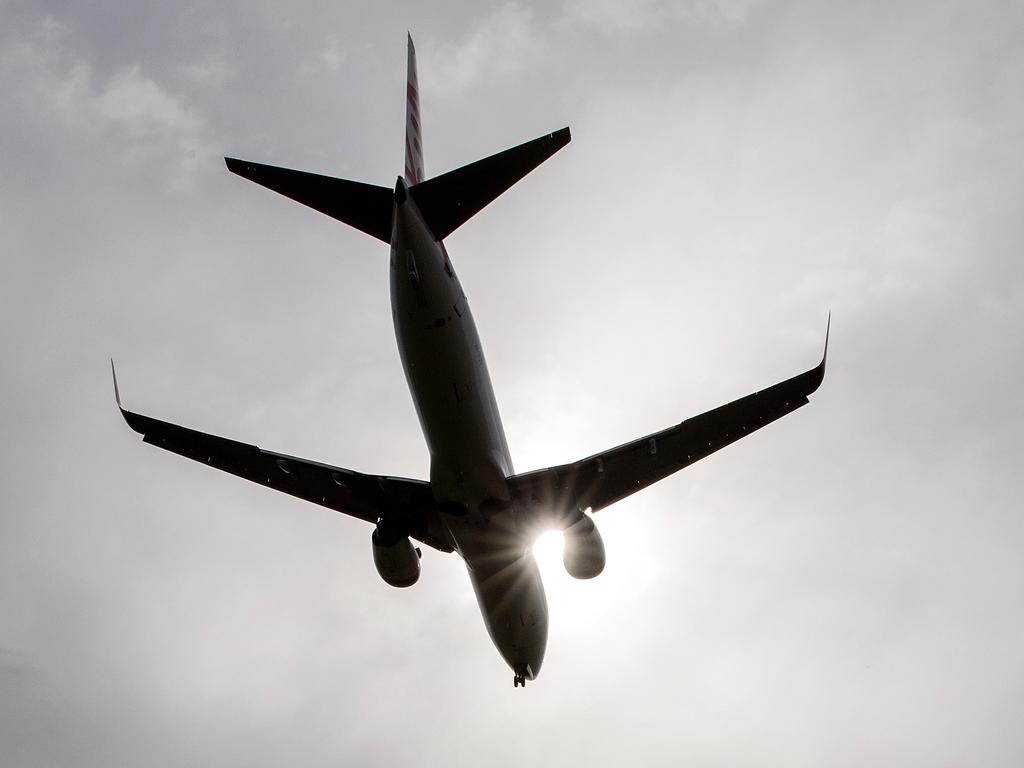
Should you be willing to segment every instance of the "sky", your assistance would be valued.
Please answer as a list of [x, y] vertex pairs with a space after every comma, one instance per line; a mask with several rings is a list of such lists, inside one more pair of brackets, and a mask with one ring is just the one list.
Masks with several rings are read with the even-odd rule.
[[[0, 366], [0, 744], [6, 765], [387, 765], [1018, 766], [1024, 758], [1024, 549], [1022, 420], [1024, 241], [1024, 6], [1014, 1], [619, 0], [527, 2], [80, 3], [0, 0]], [[386, 246], [225, 171], [224, 154], [390, 186], [402, 169], [406, 30], [417, 43], [426, 171], [434, 175], [569, 124], [574, 141], [445, 241], [476, 316], [517, 471], [574, 460], [677, 422], [814, 366], [832, 312], [828, 376], [808, 407], [597, 515], [609, 562], [599, 579], [576, 583], [561, 570], [555, 541], [539, 546], [552, 617], [541, 676], [521, 690], [489, 641], [459, 558], [426, 550], [419, 585], [389, 589], [372, 569], [369, 526], [143, 445], [117, 414], [108, 371], [113, 356], [127, 407], [273, 450], [367, 472], [426, 478], [429, 462], [399, 363], [388, 306]]]

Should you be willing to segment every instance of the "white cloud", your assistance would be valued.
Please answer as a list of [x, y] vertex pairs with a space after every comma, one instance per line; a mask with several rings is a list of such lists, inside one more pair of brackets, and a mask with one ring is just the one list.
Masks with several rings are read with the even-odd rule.
[[95, 95], [93, 103], [96, 113], [103, 122], [122, 131], [128, 137], [137, 139], [178, 140], [188, 145], [202, 129], [202, 119], [192, 110], [188, 108], [153, 81], [140, 73], [139, 66], [116, 73], [101, 91]]
[[182, 65], [178, 68], [182, 74], [191, 81], [199, 85], [211, 88], [219, 88], [237, 75], [235, 68], [231, 66], [222, 55], [210, 55], [198, 61]]
[[711, 26], [744, 23], [758, 0], [687, 0], [683, 2], [671, 2], [664, 0], [567, 0], [563, 8], [562, 23], [575, 23], [594, 27], [609, 36], [651, 29], [662, 24], [683, 23], [692, 25]]
[[535, 24], [532, 11], [517, 3], [506, 3], [481, 19], [461, 41], [441, 44], [427, 54], [431, 63], [431, 90], [450, 94], [466, 90], [479, 82], [494, 84], [502, 78], [522, 70], [538, 59], [542, 48], [540, 31]]
[[636, 30], [650, 26], [661, 13], [661, 0], [626, 0], [621, 2], [617, 0], [567, 0], [563, 9], [563, 22], [574, 22], [596, 27], [605, 33], [612, 34], [618, 32]]
[[131, 163], [161, 159], [178, 172], [165, 175], [173, 187], [187, 186], [189, 173], [213, 154], [207, 123], [199, 111], [143, 72], [138, 64], [121, 68], [106, 78], [99, 77], [93, 65], [74, 51], [72, 36], [68, 28], [50, 17], [37, 26], [34, 34], [8, 47], [0, 56], [0, 80], [16, 102], [30, 106], [30, 118], [74, 134], [80, 140], [109, 144], [118, 149], [111, 154], [119, 160]]
[[329, 71], [334, 72], [339, 71], [346, 57], [341, 45], [340, 41], [337, 36], [331, 36], [322, 50], [319, 55], [319, 60]]

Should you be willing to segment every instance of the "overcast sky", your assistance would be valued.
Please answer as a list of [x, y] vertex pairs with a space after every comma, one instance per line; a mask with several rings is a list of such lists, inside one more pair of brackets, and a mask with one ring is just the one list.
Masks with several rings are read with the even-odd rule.
[[[1024, 304], [1024, 6], [1018, 2], [773, 2], [753, 0], [567, 0], [549, 3], [85, 3], [0, 0], [0, 428], [0, 751], [5, 765], [418, 765], [1017, 766], [1024, 762], [1024, 530], [1021, 444]], [[277, 450], [368, 472], [427, 477], [427, 455], [396, 353], [388, 303], [386, 246], [226, 172], [223, 154], [391, 186], [403, 167], [405, 30], [416, 40], [428, 176], [570, 124], [574, 141], [446, 241], [478, 321], [517, 471], [578, 459], [781, 380], [818, 362], [827, 311], [833, 312], [829, 375], [807, 408], [596, 516], [609, 553], [603, 576], [574, 583], [546, 553], [551, 630], [543, 673], [523, 691], [488, 639], [458, 556], [426, 551], [419, 585], [391, 590], [373, 571], [369, 526], [142, 445], [115, 411], [107, 358], [116, 357], [125, 403], [138, 411]]]

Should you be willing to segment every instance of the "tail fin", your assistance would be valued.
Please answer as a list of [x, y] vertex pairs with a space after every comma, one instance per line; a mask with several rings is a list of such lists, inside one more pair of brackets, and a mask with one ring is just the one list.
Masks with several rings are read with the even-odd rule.
[[408, 40], [407, 87], [405, 154], [405, 180], [410, 187], [425, 180], [418, 89], [415, 48], [410, 33]]
[[570, 131], [567, 127], [412, 186], [410, 191], [425, 221], [438, 239], [443, 239], [570, 141]]
[[[443, 239], [570, 141], [570, 133], [567, 127], [428, 180], [424, 174], [415, 49], [410, 35], [408, 42], [408, 71], [405, 178], [411, 194], [425, 221], [438, 239]], [[229, 158], [225, 158], [229, 170], [305, 205], [313, 208], [388, 243], [391, 239], [395, 193], [389, 188]]]

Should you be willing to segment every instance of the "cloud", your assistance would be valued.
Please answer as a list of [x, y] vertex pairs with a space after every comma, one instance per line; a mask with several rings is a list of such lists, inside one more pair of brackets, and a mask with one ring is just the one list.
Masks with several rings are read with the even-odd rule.
[[515, 2], [503, 4], [477, 20], [470, 30], [460, 41], [452, 43], [442, 42], [425, 45], [423, 58], [430, 61], [431, 72], [428, 90], [446, 96], [465, 91], [482, 82], [499, 87], [502, 80], [535, 64], [543, 49], [541, 29], [536, 26], [533, 10]]
[[341, 66], [345, 59], [346, 55], [338, 36], [330, 36], [319, 55], [319, 60], [329, 71], [336, 72], [340, 70]]
[[192, 82], [203, 87], [214, 88], [220, 88], [237, 76], [237, 71], [227, 60], [223, 55], [210, 55], [197, 61], [180, 65], [179, 71]]
[[158, 148], [165, 145], [172, 145], [193, 156], [202, 141], [203, 122], [200, 116], [149, 78], [142, 75], [138, 65], [116, 73], [104, 87], [91, 96], [86, 108], [92, 108], [101, 124], [133, 142], [137, 149], [142, 150], [148, 147]]
[[664, 24], [683, 24], [699, 26], [715, 26], [744, 23], [759, 0], [687, 0], [683, 2], [671, 2], [667, 0], [566, 0], [562, 10], [562, 23], [590, 26], [609, 36], [635, 33], [641, 30], [648, 30]]
[[[207, 123], [198, 110], [146, 73], [138, 63], [117, 68], [109, 77], [98, 77], [92, 62], [74, 51], [74, 38], [69, 28], [49, 16], [36, 25], [32, 33], [7, 47], [0, 55], [0, 77], [16, 102], [30, 107], [17, 115], [43, 124], [47, 128], [58, 127], [80, 141], [105, 146], [111, 159], [130, 164], [161, 161], [166, 171], [164, 178], [174, 187], [187, 187], [189, 175], [215, 155]], [[192, 75], [205, 77], [209, 85], [228, 70], [208, 62], [203, 75], [199, 69], [192, 70]]]

